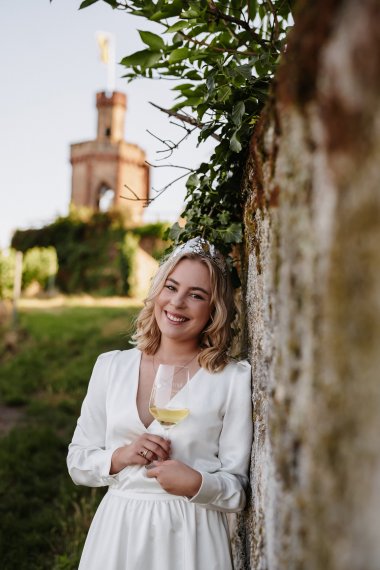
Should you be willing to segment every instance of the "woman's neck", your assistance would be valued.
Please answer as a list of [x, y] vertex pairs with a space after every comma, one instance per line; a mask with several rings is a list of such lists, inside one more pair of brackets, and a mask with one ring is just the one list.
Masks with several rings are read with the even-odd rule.
[[154, 356], [156, 361], [165, 364], [184, 364], [196, 357], [200, 350], [198, 343], [186, 343], [170, 342], [170, 339], [162, 339], [158, 349]]

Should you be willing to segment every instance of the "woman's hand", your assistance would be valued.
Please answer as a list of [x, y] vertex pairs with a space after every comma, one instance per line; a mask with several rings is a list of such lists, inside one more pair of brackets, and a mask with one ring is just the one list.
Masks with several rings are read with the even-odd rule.
[[126, 467], [132, 465], [146, 465], [155, 460], [166, 461], [170, 456], [170, 441], [159, 436], [153, 435], [147, 433], [138, 437], [132, 444], [121, 447], [115, 450], [112, 456], [110, 472], [111, 475], [116, 474]]
[[202, 481], [202, 477], [200, 473], [180, 461], [174, 460], [168, 460], [161, 462], [156, 460], [147, 471], [147, 477], [152, 478], [156, 478], [162, 488], [170, 494], [189, 497], [195, 496], [199, 491]]

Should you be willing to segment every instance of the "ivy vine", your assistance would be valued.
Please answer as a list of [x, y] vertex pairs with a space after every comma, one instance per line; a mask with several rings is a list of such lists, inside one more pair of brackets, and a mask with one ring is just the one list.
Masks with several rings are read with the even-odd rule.
[[242, 240], [242, 208], [241, 179], [250, 136], [268, 95], [268, 91], [286, 39], [286, 33], [290, 25], [293, 0], [113, 0], [86, 0], [81, 3], [80, 9], [102, 1], [114, 8], [162, 24], [162, 35], [146, 31], [139, 32], [145, 48], [123, 58], [121, 63], [126, 69], [125, 76], [129, 81], [139, 77], [150, 78], [180, 79], [182, 82], [173, 88], [177, 94], [176, 105], [167, 111], [199, 129], [198, 140], [202, 142], [212, 135], [218, 141], [210, 160], [201, 164], [187, 179], [186, 205], [183, 214], [187, 224], [182, 228], [175, 222], [168, 235], [177, 244], [197, 235], [202, 235], [213, 242], [226, 254]]

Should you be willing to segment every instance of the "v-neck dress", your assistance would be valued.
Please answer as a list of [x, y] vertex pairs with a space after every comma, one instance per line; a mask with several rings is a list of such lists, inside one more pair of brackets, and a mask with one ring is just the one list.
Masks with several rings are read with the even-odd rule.
[[252, 438], [252, 419], [250, 387], [250, 365], [246, 362], [234, 362], [227, 365], [223, 371], [212, 374], [201, 368], [190, 380], [190, 415], [170, 431], [172, 458], [183, 462], [201, 473], [202, 483], [197, 495], [190, 499], [170, 494], [163, 490], [156, 479], [147, 477], [145, 467], [136, 465], [127, 467], [115, 475], [110, 475], [111, 458], [115, 449], [130, 444], [145, 432], [163, 436], [163, 430], [156, 419], [146, 428], [140, 419], [136, 404], [141, 352], [135, 348], [127, 351], [113, 351], [100, 355], [95, 365], [69, 450], [67, 461], [70, 475], [76, 484], [93, 487], [108, 486], [108, 491], [99, 506], [88, 533], [79, 568], [81, 570], [232, 570], [232, 565], [226, 513], [243, 510], [245, 503], [245, 491]]

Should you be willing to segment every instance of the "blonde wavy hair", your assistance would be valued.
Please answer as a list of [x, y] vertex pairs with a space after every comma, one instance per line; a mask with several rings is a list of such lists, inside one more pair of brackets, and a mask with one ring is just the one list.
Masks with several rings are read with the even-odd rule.
[[136, 331], [132, 338], [132, 340], [138, 349], [147, 354], [155, 354], [159, 347], [161, 339], [161, 333], [157, 324], [154, 313], [155, 300], [162, 290], [168, 277], [180, 261], [187, 259], [195, 260], [205, 264], [209, 268], [211, 285], [211, 316], [200, 336], [200, 345], [201, 351], [198, 357], [199, 365], [210, 372], [217, 372], [223, 370], [230, 360], [230, 352], [235, 331], [233, 326], [237, 312], [234, 300], [233, 291], [229, 275], [223, 275], [220, 269], [209, 258], [193, 253], [186, 252], [167, 259], [160, 267], [152, 282], [148, 295], [144, 302], [144, 306], [136, 319]]

